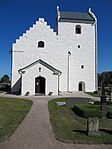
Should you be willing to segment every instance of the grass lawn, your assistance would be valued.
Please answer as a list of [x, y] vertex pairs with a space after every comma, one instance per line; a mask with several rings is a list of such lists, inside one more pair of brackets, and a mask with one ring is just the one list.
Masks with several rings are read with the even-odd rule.
[[88, 119], [77, 116], [72, 110], [71, 107], [63, 106], [57, 106], [56, 101], [67, 101], [64, 99], [54, 99], [50, 101], [49, 100], [48, 107], [49, 105], [50, 118], [55, 136], [58, 140], [65, 142], [67, 142], [71, 143], [71, 142], [75, 143], [79, 143], [96, 144], [104, 143], [107, 144], [111, 144], [112, 142], [112, 119], [101, 119], [100, 122], [100, 136], [87, 136], [87, 131], [86, 133], [87, 127], [87, 120]]
[[0, 90], [0, 93], [3, 93], [5, 91]]
[[30, 110], [32, 103], [32, 101], [23, 99], [3, 98], [0, 97], [0, 141], [4, 141], [3, 140], [8, 138], [16, 129], [25, 117], [29, 110]]
[[96, 93], [92, 92], [84, 92], [94, 97], [100, 97], [101, 96], [101, 92]]

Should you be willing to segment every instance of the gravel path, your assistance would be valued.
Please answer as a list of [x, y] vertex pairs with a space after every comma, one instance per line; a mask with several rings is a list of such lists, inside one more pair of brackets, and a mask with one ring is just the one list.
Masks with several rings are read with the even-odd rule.
[[52, 98], [50, 97], [32, 97], [33, 103], [33, 105], [30, 111], [27, 115], [26, 117], [21, 124], [17, 129], [13, 135], [7, 140], [5, 142], [1, 142], [0, 145], [0, 149], [112, 149], [112, 145], [86, 145], [80, 144], [82, 145], [76, 144], [71, 144], [63, 143], [55, 139], [54, 133], [53, 132], [52, 127], [49, 120], [48, 103], [48, 101]]

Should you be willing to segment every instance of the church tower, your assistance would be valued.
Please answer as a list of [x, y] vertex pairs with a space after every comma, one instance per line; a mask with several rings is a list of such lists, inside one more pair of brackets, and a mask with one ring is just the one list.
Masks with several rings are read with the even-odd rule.
[[74, 91], [74, 90], [78, 91], [82, 90], [85, 91], [93, 91], [97, 90], [97, 19], [93, 12], [92, 12], [90, 8], [89, 11], [87, 13], [83, 12], [67, 12], [61, 11], [60, 12], [59, 7], [57, 7], [57, 35], [59, 36], [60, 40], [66, 44], [66, 48], [68, 49], [68, 64], [67, 85], [68, 91]]

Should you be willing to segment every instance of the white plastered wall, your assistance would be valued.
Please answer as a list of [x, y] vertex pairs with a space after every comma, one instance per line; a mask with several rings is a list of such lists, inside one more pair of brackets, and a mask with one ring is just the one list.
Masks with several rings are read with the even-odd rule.
[[[71, 53], [71, 56], [69, 57], [70, 61], [69, 68], [70, 66], [70, 76], [69, 78], [70, 82], [69, 87], [70, 85], [70, 91], [78, 91], [78, 85], [81, 81], [85, 82], [85, 90], [88, 91], [95, 91], [95, 67], [96, 69], [95, 62], [95, 25], [91, 24], [83, 23], [63, 22], [59, 22], [58, 25], [58, 34], [61, 40], [65, 43], [67, 48], [68, 48]], [[76, 25], [80, 25], [81, 27], [81, 34], [77, 34], [75, 33], [75, 29]], [[84, 65], [84, 69], [81, 69], [81, 65]], [[80, 45], [80, 48], [78, 48], [78, 45]]]
[[[35, 95], [35, 78], [39, 77], [40, 76], [45, 78], [45, 95], [47, 95], [50, 93], [48, 92], [53, 92], [54, 95], [57, 95], [58, 93], [58, 77], [57, 75], [53, 75], [53, 72], [44, 66], [38, 63], [38, 64], [35, 65], [27, 69], [26, 70], [24, 74], [22, 74], [22, 93], [20, 94], [24, 95], [28, 92], [30, 92], [30, 95]], [[39, 72], [39, 68], [41, 68], [41, 72]]]
[[[18, 72], [18, 70], [40, 59], [44, 61], [62, 72], [62, 74], [60, 77], [60, 91], [67, 91], [67, 78], [68, 56], [68, 51], [72, 52], [69, 58], [70, 62], [69, 81], [69, 90], [72, 91], [78, 91], [78, 86], [79, 82], [83, 81], [85, 83], [85, 87], [86, 91], [95, 91], [95, 57], [95, 26], [91, 24], [79, 23], [59, 22], [58, 25], [58, 35], [50, 28], [44, 20], [45, 19], [39, 19], [33, 26], [32, 28], [31, 28], [24, 34], [17, 39], [15, 44], [13, 44], [12, 61], [12, 92], [15, 92], [19, 90], [20, 86], [20, 82], [18, 82], [20, 75]], [[28, 80], [31, 81], [30, 78], [34, 77], [35, 73], [36, 72], [32, 71], [27, 75], [27, 71], [23, 76], [22, 81], [22, 85], [24, 82], [23, 89], [24, 89], [23, 94], [28, 90], [25, 86], [24, 80], [26, 83], [28, 79], [25, 79], [25, 77], [30, 79]], [[51, 79], [47, 76], [46, 77], [48, 82], [48, 77], [50, 82], [46, 89], [46, 93], [47, 95], [50, 90], [51, 92], [52, 81], [58, 76], [52, 76]], [[75, 34], [75, 26], [77, 25], [81, 25], [81, 34]], [[37, 46], [39, 41], [44, 41], [45, 45], [44, 49]], [[31, 94], [35, 94], [34, 93], [33, 89], [29, 88], [31, 89]], [[81, 65], [84, 65], [84, 69], [81, 69]], [[80, 45], [80, 48], [78, 48], [78, 45]], [[46, 73], [47, 72], [49, 74], [47, 69]], [[34, 86], [31, 82], [29, 83], [33, 85]], [[55, 90], [54, 93], [56, 93], [57, 94]], [[44, 78], [44, 73], [43, 76]]]
[[[12, 91], [18, 91], [19, 89], [19, 84], [15, 86], [15, 85], [17, 81], [20, 77], [20, 75], [18, 72], [18, 70], [40, 59], [44, 61], [62, 72], [62, 74], [60, 78], [60, 89], [62, 90], [66, 90], [67, 84], [66, 86], [67, 74], [67, 49], [64, 43], [59, 40], [59, 38], [53, 30], [47, 24], [43, 19], [38, 20], [35, 25], [31, 28], [17, 40], [15, 44], [13, 44], [13, 51], [17, 51], [18, 52], [13, 52], [13, 59], [12, 64], [13, 62], [12, 69]], [[45, 47], [43, 48], [39, 48], [38, 46], [38, 42], [40, 41], [44, 41], [45, 45]]]

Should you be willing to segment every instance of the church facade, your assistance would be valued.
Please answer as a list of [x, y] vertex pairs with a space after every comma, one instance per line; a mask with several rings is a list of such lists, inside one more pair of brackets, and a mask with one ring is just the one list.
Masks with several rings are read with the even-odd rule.
[[36, 24], [35, 24], [21, 36], [16, 41], [13, 45], [12, 50], [12, 79], [11, 92], [15, 93], [19, 92], [22, 95], [30, 94], [31, 95], [39, 94], [50, 95], [50, 94], [57, 95], [61, 92], [86, 91], [90, 92], [97, 90], [97, 19], [93, 12], [89, 9], [88, 13], [82, 12], [68, 12], [60, 11], [58, 6], [57, 9], [57, 14], [56, 31], [55, 33], [43, 18], [39, 18], [39, 21], [36, 21]]

